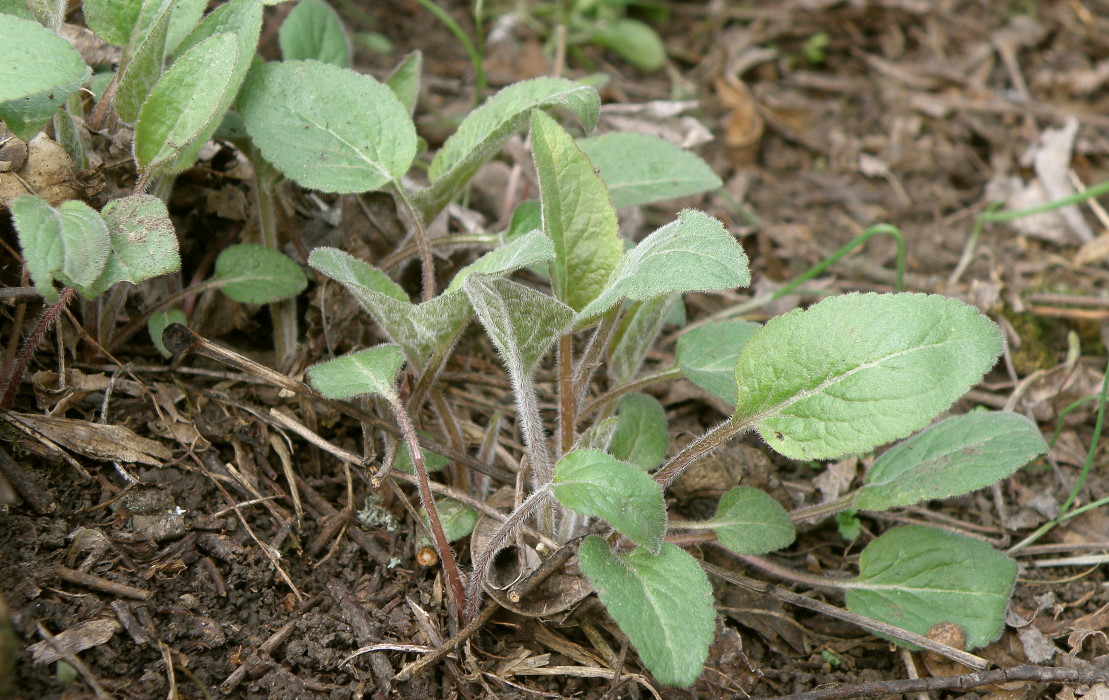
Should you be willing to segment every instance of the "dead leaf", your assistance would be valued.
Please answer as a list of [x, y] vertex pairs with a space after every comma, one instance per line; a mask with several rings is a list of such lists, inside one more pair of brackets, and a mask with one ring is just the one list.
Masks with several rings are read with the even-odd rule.
[[[0, 169], [0, 208], [7, 208], [16, 197], [29, 193], [41, 195], [52, 207], [64, 201], [82, 197], [82, 190], [74, 175], [74, 165], [65, 150], [58, 144], [41, 133], [26, 144], [26, 156], [20, 168], [15, 168], [15, 160], [12, 161], [12, 170], [6, 172]], [[10, 144], [12, 139], [17, 139], [4, 127], [0, 127], [0, 144]]]
[[737, 79], [723, 76], [715, 82], [716, 93], [723, 106], [729, 111], [725, 124], [725, 142], [728, 147], [733, 167], [737, 170], [747, 168], [755, 162], [760, 142], [765, 130], [765, 123], [750, 92], [744, 83]]
[[56, 635], [53, 644], [45, 640], [32, 644], [27, 648], [33, 653], [33, 663], [38, 664], [52, 663], [62, 658], [61, 654], [54, 650], [56, 646], [69, 654], [75, 654], [106, 642], [121, 629], [121, 625], [113, 618], [101, 618], [80, 623]]
[[163, 444], [139, 436], [124, 426], [99, 424], [74, 419], [9, 412], [6, 416], [43, 435], [52, 441], [78, 454], [97, 460], [147, 464], [153, 466], [159, 466], [171, 457], [171, 452]]

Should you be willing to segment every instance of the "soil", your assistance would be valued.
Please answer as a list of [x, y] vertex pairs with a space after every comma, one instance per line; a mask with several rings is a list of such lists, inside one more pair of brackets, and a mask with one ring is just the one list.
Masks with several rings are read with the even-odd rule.
[[[42, 343], [12, 407], [14, 411], [127, 427], [147, 462], [112, 464], [87, 449], [52, 447], [5, 422], [3, 473], [28, 478], [0, 515], [0, 587], [11, 628], [0, 633], [0, 697], [255, 698], [777, 697], [821, 687], [946, 674], [938, 661], [904, 651], [852, 624], [717, 579], [718, 635], [698, 684], [685, 690], [656, 685], [592, 596], [566, 611], [531, 618], [502, 610], [454, 654], [408, 681], [393, 677], [454, 633], [438, 566], [421, 566], [422, 531], [414, 516], [415, 490], [403, 481], [374, 490], [367, 470], [342, 464], [272, 418], [279, 408], [346, 451], [373, 455], [383, 443], [346, 416], [198, 355], [163, 361], [141, 333], [103, 355], [76, 328], [93, 326], [94, 305], [77, 303]], [[637, 239], [691, 205], [723, 220], [752, 258], [753, 288], [728, 295], [689, 295], [685, 310], [693, 321], [736, 301], [769, 293], [880, 223], [898, 227], [907, 247], [905, 290], [953, 295], [976, 304], [1001, 324], [1010, 347], [1006, 362], [955, 408], [1012, 408], [1035, 419], [1049, 437], [1061, 419], [1051, 458], [975, 495], [862, 519], [862, 539], [850, 544], [830, 522], [802, 527], [795, 545], [771, 559], [807, 574], [855, 572], [861, 546], [892, 525], [913, 522], [955, 528], [1003, 548], [1018, 542], [1058, 511], [1080, 474], [1095, 433], [1092, 404], [1064, 410], [1100, 389], [1109, 325], [1107, 216], [1094, 202], [1036, 219], [981, 225], [980, 218], [995, 201], [1015, 210], [1051, 199], [1035, 189], [1043, 181], [1084, 188], [1109, 180], [1109, 4], [1078, 0], [1041, 2], [783, 0], [757, 3], [660, 2], [652, 15], [670, 56], [666, 69], [646, 74], [593, 45], [574, 45], [562, 70], [569, 78], [604, 72], [604, 103], [630, 105], [673, 99], [695, 101], [683, 122], [633, 111], [630, 123], [691, 137], [697, 120], [712, 138], [694, 147], [726, 182], [723, 191], [621, 214], [626, 234]], [[1109, 666], [1106, 514], [1094, 508], [1054, 529], [1018, 555], [1021, 570], [1003, 637], [979, 654], [997, 664], [1104, 670]], [[350, 31], [387, 37], [393, 49], [375, 54], [357, 40], [354, 65], [381, 78], [410, 50], [422, 50], [424, 83], [416, 120], [432, 150], [474, 103], [474, 72], [460, 43], [415, 0], [339, 5]], [[215, 144], [179, 179], [170, 203], [185, 262], [180, 280], [142, 290], [154, 294], [204, 278], [222, 246], [256, 239], [249, 179], [230, 144]], [[829, 498], [864, 472], [858, 460], [826, 465], [789, 464], [748, 438], [677, 486], [672, 507], [696, 517], [737, 477], [795, 507]], [[391, 251], [405, 229], [386, 196], [340, 197], [306, 193], [287, 184], [281, 188], [282, 231], [294, 259], [324, 242], [373, 258]], [[512, 409], [511, 389], [492, 350], [472, 328], [442, 379], [463, 426], [487, 426], [494, 411]], [[331, 286], [314, 285], [300, 300], [305, 338], [290, 376], [326, 356], [382, 341], [354, 304]], [[513, 3], [487, 2], [487, 71], [492, 87], [556, 70], [550, 36], [507, 15]], [[876, 235], [753, 320], [841, 291], [894, 289], [897, 245], [890, 236]], [[212, 340], [272, 367], [269, 312], [205, 295], [191, 306], [192, 329]], [[506, 212], [527, 190], [509, 191], [509, 170], [527, 154], [518, 143], [478, 178], [466, 200], [437, 231], [504, 230]], [[722, 419], [721, 408], [689, 385], [659, 394], [675, 427], [671, 449]], [[97, 136], [100, 166], [80, 179], [96, 207], [133, 185], [132, 165], [107, 136]], [[1024, 681], [931, 697], [1105, 697], [1109, 687]], [[41, 307], [21, 301], [0, 306], [10, 361]], [[1097, 450], [1078, 504], [1109, 496], [1104, 450]], [[4, 284], [20, 286], [15, 234], [2, 216]], [[712, 548], [692, 548], [704, 561], [771, 582], [766, 575]], [[275, 27], [286, 6], [269, 7], [261, 52], [277, 57]], [[474, 31], [467, 2], [442, 3], [463, 28]], [[438, 478], [460, 488], [472, 480], [466, 469], [450, 467]], [[51, 637], [76, 644], [62, 662], [49, 650]], [[672, 339], [649, 358], [652, 368], [672, 361]], [[398, 277], [417, 293], [418, 265]], [[842, 607], [840, 594], [810, 594]], [[441, 262], [445, 270], [468, 260], [457, 255]], [[143, 305], [137, 291], [128, 301], [130, 314]], [[465, 437], [476, 455], [481, 430]]]

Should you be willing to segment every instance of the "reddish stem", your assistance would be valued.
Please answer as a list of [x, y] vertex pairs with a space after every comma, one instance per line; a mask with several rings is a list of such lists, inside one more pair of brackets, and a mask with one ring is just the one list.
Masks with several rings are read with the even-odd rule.
[[35, 350], [47, 331], [53, 324], [58, 316], [75, 294], [75, 289], [68, 287], [61, 292], [59, 300], [51, 305], [43, 314], [36, 325], [27, 338], [7, 382], [3, 396], [0, 400], [0, 408], [6, 410], [10, 408], [19, 384]]

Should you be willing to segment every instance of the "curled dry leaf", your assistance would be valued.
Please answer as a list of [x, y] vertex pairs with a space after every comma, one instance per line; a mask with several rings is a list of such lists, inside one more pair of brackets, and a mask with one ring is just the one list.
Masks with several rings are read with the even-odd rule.
[[5, 149], [0, 157], [0, 209], [6, 209], [16, 197], [31, 193], [40, 195], [53, 207], [64, 201], [82, 197], [83, 192], [74, 176], [74, 165], [64, 149], [57, 143], [41, 134], [26, 143], [20, 141], [4, 128], [0, 128], [0, 147]]
[[144, 464], [157, 466], [171, 457], [170, 450], [160, 443], [139, 436], [125, 426], [97, 424], [81, 420], [19, 413], [7, 413], [8, 418], [19, 422], [69, 450], [92, 459]]

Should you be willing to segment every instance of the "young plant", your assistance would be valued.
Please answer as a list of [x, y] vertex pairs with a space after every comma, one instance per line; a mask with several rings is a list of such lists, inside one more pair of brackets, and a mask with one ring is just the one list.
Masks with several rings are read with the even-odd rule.
[[[409, 210], [417, 239], [426, 217], [434, 216], [513, 131], [527, 122], [540, 190], [538, 230], [522, 235], [463, 270], [436, 296], [434, 271], [424, 254], [424, 301], [416, 305], [385, 273], [338, 250], [316, 249], [308, 263], [350, 290], [393, 343], [388, 367], [378, 367], [360, 353], [317, 365], [308, 376], [325, 396], [384, 395], [402, 427], [429, 394], [440, 422], [450, 433], [450, 409], [435, 383], [439, 370], [471, 315], [478, 317], [512, 380], [531, 487], [479, 550], [463, 597], [456, 562], [439, 533], [435, 538], [455, 607], [473, 614], [495, 555], [529, 523], [559, 543], [587, 534], [578, 551], [580, 569], [656, 678], [666, 684], [689, 686], [700, 674], [716, 626], [710, 584], [695, 558], [665, 538], [669, 531], [710, 531], [721, 546], [769, 568], [754, 557], [792, 544], [794, 520], [846, 509], [881, 510], [966, 493], [1005, 477], [1047, 449], [1035, 426], [1016, 414], [974, 413], [927, 427], [991, 368], [1001, 351], [1001, 334], [991, 321], [960, 300], [925, 294], [848, 294], [778, 317], [762, 326], [745, 322], [711, 323], [681, 339], [676, 367], [655, 374], [653, 381], [686, 376], [735, 408], [729, 418], [668, 458], [665, 414], [656, 399], [630, 390], [645, 385], [637, 370], [681, 292], [731, 289], [749, 284], [747, 257], [720, 222], [690, 209], [628, 250], [618, 237], [614, 198], [626, 204], [652, 201], [676, 190], [652, 184], [660, 172], [637, 167], [631, 149], [651, 153], [632, 138], [576, 142], [545, 110], [567, 106], [588, 130], [595, 114], [596, 94], [563, 81], [543, 80], [508, 87], [470, 115], [433, 160], [428, 187], [411, 193], [399, 179], [412, 161], [411, 124], [371, 78], [355, 83], [339, 70], [296, 62], [260, 68], [250, 92], [279, 102], [283, 91], [299, 91], [298, 107], [278, 113], [243, 104], [247, 127], [265, 157], [302, 184], [338, 192], [385, 187]], [[938, 622], [955, 621], [966, 629], [971, 649], [998, 637], [1017, 569], [1011, 559], [981, 543], [927, 528], [909, 527], [887, 531], [864, 550], [857, 579], [823, 579], [820, 584], [847, 589], [851, 609], [922, 634]], [[784, 457], [817, 461], [866, 452], [924, 430], [883, 454], [859, 490], [824, 508], [790, 514], [766, 493], [740, 486], [725, 494], [711, 519], [691, 522], [668, 517], [663, 492], [683, 471], [731, 438], [753, 430]], [[406, 406], [384, 389], [360, 385], [359, 376], [384, 372], [392, 380], [402, 353], [417, 381]], [[559, 417], [553, 427], [542, 419], [535, 376], [554, 347]], [[550, 279], [550, 295], [507, 278], [512, 271], [542, 262]], [[676, 182], [715, 183], [701, 165], [664, 171]], [[434, 532], [439, 529], [425, 469], [416, 461], [421, 498]], [[606, 357], [612, 390], [586, 404]], [[291, 130], [310, 137], [288, 145], [279, 136]], [[576, 334], [586, 331], [590, 338], [577, 348]], [[345, 76], [345, 92], [329, 86]], [[343, 117], [368, 112], [368, 121]]]

